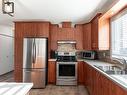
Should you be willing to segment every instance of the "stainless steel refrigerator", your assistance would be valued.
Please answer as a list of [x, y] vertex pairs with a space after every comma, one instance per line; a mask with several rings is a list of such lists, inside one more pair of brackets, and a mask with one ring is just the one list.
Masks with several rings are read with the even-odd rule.
[[23, 82], [33, 82], [34, 86], [33, 84], [33, 88], [45, 88], [47, 75], [47, 62], [48, 64], [47, 59], [48, 61], [47, 56], [47, 38], [24, 38], [23, 49]]

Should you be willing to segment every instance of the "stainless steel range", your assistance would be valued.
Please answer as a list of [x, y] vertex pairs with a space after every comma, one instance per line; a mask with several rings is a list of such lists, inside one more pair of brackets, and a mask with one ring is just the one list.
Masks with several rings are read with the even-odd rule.
[[58, 52], [57, 63], [57, 72], [56, 76], [57, 74], [56, 79], [56, 85], [77, 85], [77, 68], [76, 53], [74, 52]]

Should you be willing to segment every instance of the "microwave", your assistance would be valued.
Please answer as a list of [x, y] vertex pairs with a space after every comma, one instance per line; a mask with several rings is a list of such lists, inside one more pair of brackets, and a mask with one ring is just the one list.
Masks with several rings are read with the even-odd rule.
[[83, 51], [82, 53], [82, 57], [85, 59], [96, 59], [96, 52], [94, 51]]

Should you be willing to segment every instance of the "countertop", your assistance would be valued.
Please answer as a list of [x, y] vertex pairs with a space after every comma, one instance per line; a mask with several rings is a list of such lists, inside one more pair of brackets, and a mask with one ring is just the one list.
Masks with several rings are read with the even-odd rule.
[[34, 83], [11, 83], [5, 82], [1, 82], [0, 85], [0, 95], [27, 95], [30, 89], [32, 88], [33, 84]]
[[48, 59], [48, 61], [56, 61], [58, 59]]
[[[115, 65], [107, 62], [105, 62], [98, 60], [84, 60], [84, 62], [91, 66], [95, 69], [101, 73], [109, 79], [111, 80], [121, 87], [127, 91], [127, 75], [110, 75], [108, 74], [96, 67], [93, 65], [104, 66], [110, 66]], [[126, 80], [125, 78], [126, 76]]]

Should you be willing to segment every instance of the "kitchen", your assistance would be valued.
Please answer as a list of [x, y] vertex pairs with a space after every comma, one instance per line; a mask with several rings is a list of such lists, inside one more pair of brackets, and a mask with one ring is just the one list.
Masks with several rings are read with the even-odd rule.
[[[14, 23], [14, 82], [19, 83], [28, 83], [30, 86], [28, 91], [30, 90], [30, 95], [40, 95], [47, 94], [52, 95], [50, 93], [54, 94], [79, 95], [126, 95], [127, 91], [126, 74], [126, 60], [122, 59], [118, 59], [117, 57], [121, 58], [119, 52], [121, 51], [125, 58], [126, 55], [126, 36], [122, 40], [118, 35], [120, 35], [118, 31], [123, 31], [119, 28], [116, 35], [113, 31], [119, 26], [124, 27], [125, 29], [122, 33], [126, 35], [126, 29], [125, 27], [126, 23], [126, 9], [127, 4], [126, 0], [119, 0], [113, 4], [110, 8], [103, 13], [97, 12], [95, 16], [91, 16], [93, 17], [88, 22], [75, 24], [69, 20], [62, 20], [62, 23], [56, 24], [50, 21], [51, 20], [46, 21], [40, 20], [23, 20], [13, 19]], [[120, 22], [122, 18], [125, 22], [122, 26]], [[37, 61], [39, 56], [42, 60]], [[124, 44], [121, 45], [121, 40]], [[117, 44], [114, 44], [116, 40]], [[120, 18], [119, 21], [116, 19]], [[30, 89], [32, 86], [32, 91]], [[115, 35], [117, 36], [111, 36]]]

